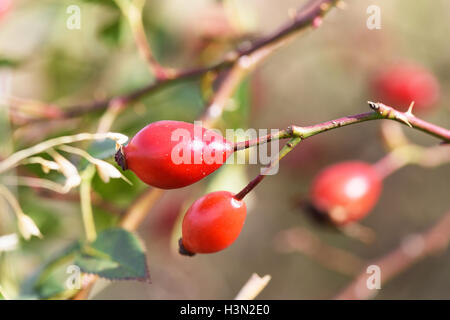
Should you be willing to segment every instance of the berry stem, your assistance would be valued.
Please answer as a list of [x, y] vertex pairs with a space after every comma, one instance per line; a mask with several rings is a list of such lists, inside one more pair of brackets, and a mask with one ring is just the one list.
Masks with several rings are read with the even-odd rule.
[[[393, 108], [380, 103], [369, 102], [370, 107], [376, 111], [344, 117], [307, 127], [291, 126], [274, 134], [263, 136], [256, 139], [235, 143], [233, 147], [235, 151], [241, 150], [269, 142], [275, 139], [279, 139], [292, 138], [283, 148], [280, 152], [277, 159], [262, 173], [254, 179], [235, 196], [236, 200], [241, 200], [262, 181], [269, 171], [288, 153], [302, 140], [323, 132], [345, 126], [371, 120], [384, 119], [394, 120], [403, 123], [437, 137], [442, 139], [446, 142], [450, 142], [450, 130], [440, 127], [417, 118], [409, 112], [399, 112]], [[410, 163], [416, 163], [431, 166], [440, 164], [448, 160], [448, 152], [440, 146], [434, 148], [426, 153], [425, 149], [415, 145], [408, 145], [401, 148], [396, 149], [385, 158], [381, 159], [374, 167], [382, 174], [383, 178], [404, 166]], [[430, 157], [436, 161], [432, 162], [426, 160]]]
[[302, 140], [300, 137], [294, 137], [289, 140], [281, 150], [278, 155], [278, 156], [275, 160], [271, 162], [270, 166], [265, 169], [264, 171], [251, 181], [237, 194], [233, 197], [238, 200], [241, 200], [261, 182], [268, 174], [275, 165], [278, 164], [281, 159], [294, 149], [297, 144]]

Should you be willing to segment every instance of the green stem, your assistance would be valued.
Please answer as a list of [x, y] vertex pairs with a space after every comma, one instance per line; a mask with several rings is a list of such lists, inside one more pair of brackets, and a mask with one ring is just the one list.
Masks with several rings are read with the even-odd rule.
[[371, 120], [393, 120], [424, 132], [428, 134], [441, 139], [446, 143], [450, 143], [450, 130], [444, 128], [425, 121], [416, 117], [410, 112], [400, 112], [391, 107], [378, 103], [369, 102], [370, 107], [376, 111], [348, 116], [328, 121], [314, 125], [301, 127], [293, 125], [286, 129], [277, 132], [277, 133], [264, 136], [251, 140], [235, 143], [233, 147], [235, 151], [241, 150], [269, 142], [276, 139], [282, 139], [296, 137], [300, 137], [304, 139], [330, 130]]
[[[280, 152], [278, 159], [274, 162], [261, 174], [254, 179], [234, 197], [240, 201], [263, 180], [268, 171], [272, 168], [302, 140], [327, 131], [345, 126], [372, 120], [385, 119], [397, 121], [436, 137], [443, 139], [446, 142], [450, 142], [450, 130], [440, 127], [417, 118], [410, 111], [406, 112], [400, 112], [391, 107], [378, 103], [369, 102], [369, 106], [375, 111], [340, 118], [315, 125], [302, 127], [296, 126], [291, 126], [274, 134], [267, 135], [253, 140], [235, 143], [234, 148], [235, 151], [245, 149], [251, 147], [277, 139], [292, 138], [283, 148]], [[417, 161], [417, 148], [409, 148], [410, 159], [394, 162], [389, 159], [393, 164], [392, 168], [386, 171], [385, 175], [390, 174], [390, 171], [395, 170], [413, 161]]]
[[272, 162], [271, 162], [270, 166], [266, 168], [263, 173], [260, 174], [254, 179], [245, 187], [237, 194], [233, 197], [238, 200], [241, 200], [261, 182], [265, 177], [269, 171], [277, 165], [282, 158], [286, 156], [289, 152], [293, 150], [297, 144], [301, 142], [302, 138], [298, 137], [292, 137], [286, 144], [282, 149], [278, 155], [278, 158]]
[[80, 196], [82, 215], [86, 236], [86, 237], [89, 242], [93, 242], [96, 238], [96, 231], [91, 202], [91, 184], [95, 171], [95, 166], [91, 164], [83, 171], [82, 177], [82, 181], [80, 185]]

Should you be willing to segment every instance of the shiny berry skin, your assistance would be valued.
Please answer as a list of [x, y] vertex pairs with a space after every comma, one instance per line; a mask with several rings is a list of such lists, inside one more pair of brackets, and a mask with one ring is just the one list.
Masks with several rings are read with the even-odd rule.
[[406, 111], [411, 102], [415, 101], [414, 108], [414, 112], [423, 112], [430, 111], [435, 105], [439, 97], [439, 84], [434, 75], [423, 67], [411, 64], [400, 64], [388, 68], [379, 73], [373, 80], [372, 87], [373, 93], [378, 101], [391, 106], [401, 111]]
[[313, 181], [310, 195], [313, 207], [320, 212], [326, 213], [334, 224], [345, 224], [362, 218], [368, 214], [378, 201], [382, 188], [382, 179], [371, 165], [363, 162], [355, 161], [348, 161], [329, 166], [319, 173], [317, 177]]
[[195, 201], [188, 210], [183, 220], [182, 227], [182, 240], [180, 240], [180, 252], [186, 254], [191, 255], [197, 253], [213, 253], [224, 249], [231, 245], [238, 237], [244, 224], [246, 216], [246, 206], [244, 201], [235, 199], [232, 193], [225, 191], [220, 191], [207, 194]]
[[233, 145], [216, 132], [187, 122], [165, 120], [152, 123], [141, 129], [121, 151], [125, 161], [121, 161], [120, 154], [116, 154], [116, 161], [125, 169], [130, 169], [144, 182], [152, 186], [164, 189], [180, 188], [196, 182], [210, 174], [221, 166], [233, 152]]

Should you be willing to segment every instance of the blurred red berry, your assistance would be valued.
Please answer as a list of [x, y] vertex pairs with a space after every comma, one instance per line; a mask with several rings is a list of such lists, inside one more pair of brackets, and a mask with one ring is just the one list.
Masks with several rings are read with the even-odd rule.
[[0, 0], [0, 19], [4, 14], [8, 13], [7, 12], [10, 8], [12, 4], [12, 0]]
[[182, 225], [182, 238], [180, 241], [180, 252], [184, 254], [191, 255], [197, 253], [213, 253], [224, 249], [231, 245], [238, 237], [244, 224], [246, 216], [246, 206], [244, 201], [235, 199], [234, 194], [224, 191], [220, 191], [207, 194], [195, 201], [188, 210], [184, 218]]
[[435, 76], [429, 71], [423, 67], [411, 64], [400, 64], [388, 68], [382, 71], [374, 77], [372, 87], [373, 93], [378, 101], [398, 109], [401, 111], [406, 111], [411, 102], [415, 101], [414, 112], [422, 112], [431, 110], [439, 98], [439, 85]]
[[363, 162], [355, 161], [349, 161], [336, 164], [326, 168], [320, 172], [313, 182], [310, 196], [314, 208], [320, 212], [327, 214], [335, 224], [345, 224], [362, 218], [368, 214], [375, 205], [379, 198], [382, 187], [382, 179], [371, 165]]

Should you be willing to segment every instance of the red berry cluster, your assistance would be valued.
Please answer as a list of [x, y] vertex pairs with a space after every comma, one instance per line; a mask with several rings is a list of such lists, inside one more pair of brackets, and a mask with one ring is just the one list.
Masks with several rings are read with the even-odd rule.
[[[170, 189], [185, 187], [202, 179], [221, 167], [234, 151], [234, 145], [214, 131], [189, 123], [177, 121], [160, 121], [148, 125], [136, 134], [127, 145], [119, 150], [116, 155], [116, 161], [124, 169], [130, 169], [144, 182], [157, 188]], [[319, 173], [312, 184], [310, 195], [312, 211], [335, 225], [344, 225], [362, 219], [371, 211], [379, 199], [382, 188], [382, 176], [369, 164], [358, 161], [349, 161], [330, 166]], [[259, 177], [252, 182], [237, 195], [225, 191], [213, 192], [205, 195], [193, 203], [185, 215], [182, 225], [182, 239], [180, 239], [180, 253], [187, 255], [198, 253], [212, 253], [225, 249], [237, 239], [243, 227], [246, 216], [246, 205], [242, 199], [263, 177]], [[409, 64], [402, 64], [387, 69], [377, 75], [373, 82], [373, 91], [379, 100], [405, 109], [413, 100], [418, 111], [424, 111], [433, 106], [439, 95], [439, 88], [436, 80], [431, 73], [421, 67]], [[178, 163], [174, 160], [174, 156], [178, 156], [185, 160]]]
[[[152, 186], [164, 189], [180, 188], [195, 183], [218, 169], [233, 152], [233, 145], [216, 132], [184, 122], [176, 121], [160, 121], [148, 125], [136, 134], [127, 145], [116, 153], [116, 161], [124, 169], [130, 169], [144, 182]], [[238, 199], [230, 192], [220, 191], [207, 194], [194, 202], [185, 215], [182, 227], [182, 239], [180, 239], [180, 252], [187, 255], [192, 255], [196, 253], [210, 253], [222, 250], [231, 245], [239, 235], [244, 224], [246, 213], [246, 206], [242, 199]], [[178, 163], [174, 162], [173, 155], [174, 151], [188, 161]], [[177, 130], [185, 130], [179, 132], [181, 141], [173, 138], [177, 136]], [[219, 161], [208, 161], [207, 154]], [[175, 150], [181, 146], [181, 150]]]

